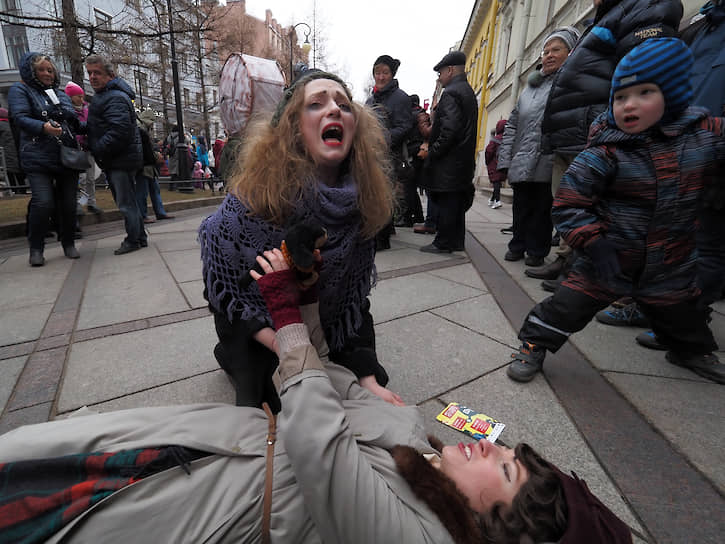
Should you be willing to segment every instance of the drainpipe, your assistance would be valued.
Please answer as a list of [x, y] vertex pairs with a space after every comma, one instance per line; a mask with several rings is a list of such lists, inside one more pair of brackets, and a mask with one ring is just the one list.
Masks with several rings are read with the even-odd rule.
[[531, 16], [532, 0], [524, 0], [524, 10], [522, 31], [519, 42], [517, 45], [511, 92], [512, 103], [515, 105], [518, 98], [520, 83], [520, 77], [522, 72], [523, 58], [526, 45], [526, 40], [528, 32], [529, 23]]

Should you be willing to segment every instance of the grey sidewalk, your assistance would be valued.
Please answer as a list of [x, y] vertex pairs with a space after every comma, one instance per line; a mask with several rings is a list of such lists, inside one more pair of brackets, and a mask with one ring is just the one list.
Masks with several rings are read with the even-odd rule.
[[[594, 322], [572, 338], [568, 346], [547, 359], [546, 374], [525, 385], [511, 382], [504, 373], [511, 352], [517, 348], [516, 330], [533, 302], [546, 296], [538, 281], [525, 277], [523, 264], [502, 261], [508, 237], [498, 231], [511, 223], [510, 205], [491, 211], [480, 193], [468, 215], [467, 252], [431, 256], [417, 250], [432, 238], [399, 228], [391, 249], [377, 255], [379, 280], [372, 296], [379, 354], [391, 377], [390, 387], [425, 411], [428, 430], [450, 443], [467, 439], [434, 421], [447, 402], [457, 401], [503, 421], [507, 425], [500, 439], [509, 444], [525, 440], [565, 470], [575, 470], [604, 502], [654, 542], [720, 542], [725, 531], [725, 395], [725, 389], [666, 363], [662, 352], [649, 351], [634, 344], [635, 329], [612, 328]], [[181, 211], [175, 220], [151, 225], [149, 248], [119, 257], [112, 255], [123, 236], [120, 221], [92, 231], [78, 244], [81, 260], [66, 260], [56, 243], [48, 246], [46, 267], [29, 269], [25, 244], [7, 244], [0, 251], [0, 384], [0, 433], [21, 424], [47, 420], [86, 405], [98, 411], [174, 403], [233, 402], [233, 390], [211, 354], [215, 341], [213, 323], [202, 297], [201, 266], [195, 232], [201, 219], [214, 208]], [[719, 344], [725, 347], [725, 305], [718, 303], [712, 325]]]

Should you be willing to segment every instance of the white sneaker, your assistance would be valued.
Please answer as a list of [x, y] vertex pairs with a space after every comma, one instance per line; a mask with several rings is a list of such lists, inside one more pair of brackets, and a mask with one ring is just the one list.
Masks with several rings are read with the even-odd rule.
[[495, 202], [493, 199], [489, 199], [488, 201], [488, 205], [489, 207], [493, 207], [493, 206]]
[[502, 203], [501, 202], [497, 200], [491, 206], [492, 209], [496, 209], [502, 207]]

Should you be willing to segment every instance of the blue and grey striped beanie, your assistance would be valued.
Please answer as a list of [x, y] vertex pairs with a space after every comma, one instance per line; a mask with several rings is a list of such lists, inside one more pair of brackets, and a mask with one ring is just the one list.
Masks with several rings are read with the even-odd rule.
[[690, 105], [693, 95], [692, 85], [690, 81], [693, 58], [691, 51], [683, 41], [677, 38], [669, 37], [665, 38], [655, 38], [646, 40], [627, 53], [618, 64], [613, 75], [609, 103], [609, 123], [614, 124], [612, 105], [614, 94], [620, 89], [644, 83], [654, 83], [660, 88], [665, 100], [665, 110], [662, 120], [667, 121], [673, 119]]

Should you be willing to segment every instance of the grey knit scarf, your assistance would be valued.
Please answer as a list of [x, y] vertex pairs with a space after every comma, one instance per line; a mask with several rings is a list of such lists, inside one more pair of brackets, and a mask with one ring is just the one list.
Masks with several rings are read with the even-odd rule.
[[[364, 239], [361, 234], [362, 220], [357, 201], [357, 189], [355, 181], [349, 175], [344, 177], [339, 187], [330, 187], [318, 182], [299, 200], [299, 204], [287, 225], [302, 221], [314, 220], [327, 228], [328, 240], [322, 249], [323, 265], [319, 279], [321, 321], [331, 349], [340, 349], [361, 325], [361, 307], [375, 281], [374, 254], [374, 239]], [[215, 310], [226, 315], [230, 321], [256, 319], [271, 325], [271, 319], [255, 281], [246, 290], [239, 287], [239, 280], [254, 264], [257, 255], [280, 245], [285, 227], [280, 228], [252, 214], [240, 200], [229, 194], [215, 213], [204, 220], [198, 230], [207, 300]]]

